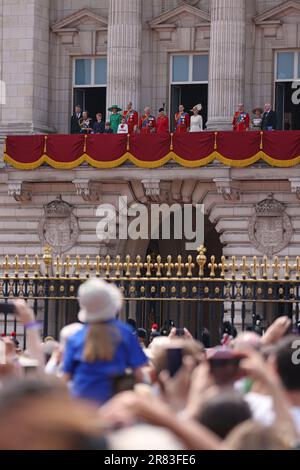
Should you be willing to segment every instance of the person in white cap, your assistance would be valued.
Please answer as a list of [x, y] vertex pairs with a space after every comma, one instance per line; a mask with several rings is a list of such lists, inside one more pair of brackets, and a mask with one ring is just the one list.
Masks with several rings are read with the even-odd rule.
[[142, 377], [140, 368], [147, 363], [147, 359], [131, 329], [128, 325], [119, 322], [116, 318], [122, 307], [123, 299], [120, 290], [114, 285], [96, 278], [88, 281], [80, 286], [78, 293], [79, 297], [80, 311], [78, 317], [80, 322], [84, 324], [83, 328], [70, 338], [66, 345], [63, 368], [65, 381], [71, 382], [71, 392], [73, 396], [93, 401], [100, 405], [111, 399], [115, 392], [114, 387], [115, 379], [126, 374], [127, 369], [131, 369], [138, 380]]

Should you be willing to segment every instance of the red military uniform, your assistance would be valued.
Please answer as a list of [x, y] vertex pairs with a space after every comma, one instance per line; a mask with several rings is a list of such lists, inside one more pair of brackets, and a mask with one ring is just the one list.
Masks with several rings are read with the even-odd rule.
[[160, 134], [165, 134], [169, 133], [169, 120], [168, 116], [164, 115], [162, 116], [158, 116], [157, 121], [157, 133]]
[[234, 116], [233, 123], [233, 130], [239, 132], [246, 131], [249, 129], [250, 125], [250, 117], [248, 113], [237, 111]]
[[187, 133], [190, 126], [190, 118], [189, 114], [185, 112], [181, 113], [177, 112], [175, 116], [175, 127], [176, 133]]
[[125, 110], [123, 114], [123, 118], [125, 119], [128, 126], [128, 130], [129, 134], [135, 133], [134, 132], [135, 125], [137, 128], [139, 123], [138, 120], [138, 114], [136, 111], [132, 110]]
[[139, 122], [139, 127], [142, 135], [143, 134], [150, 134], [154, 132], [155, 132], [157, 126], [155, 117], [151, 115], [143, 115]]

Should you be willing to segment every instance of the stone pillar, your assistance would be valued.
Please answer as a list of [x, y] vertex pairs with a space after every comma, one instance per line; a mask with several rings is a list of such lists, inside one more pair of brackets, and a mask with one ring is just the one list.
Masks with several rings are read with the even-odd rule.
[[114, 104], [118, 105], [124, 109], [129, 101], [132, 101], [134, 109], [139, 110], [140, 102], [141, 76], [141, 50], [142, 28], [142, 4], [141, 0], [110, 0], [109, 22], [108, 33], [108, 66], [107, 101], [108, 107]]
[[245, 73], [246, 19], [245, 0], [211, 0], [211, 31], [210, 54], [209, 77], [209, 91], [208, 130], [231, 130], [231, 126], [233, 114], [236, 109], [238, 104], [244, 101]]
[[2, 0], [0, 14], [3, 18], [0, 45], [0, 80], [5, 83], [6, 91], [6, 101], [4, 105], [0, 105], [0, 136], [12, 133], [16, 134], [43, 133], [50, 132], [48, 120], [49, 90], [48, 84], [49, 80], [49, 0], [29, 0], [25, 2], [21, 0]]

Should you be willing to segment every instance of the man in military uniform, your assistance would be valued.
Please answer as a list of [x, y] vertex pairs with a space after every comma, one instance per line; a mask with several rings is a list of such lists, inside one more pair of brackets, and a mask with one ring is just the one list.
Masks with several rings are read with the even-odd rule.
[[250, 126], [250, 118], [249, 114], [245, 112], [243, 104], [239, 104], [238, 109], [234, 115], [233, 123], [233, 130], [237, 132], [239, 132], [248, 131]]
[[189, 114], [185, 112], [185, 109], [183, 105], [179, 105], [179, 112], [175, 114], [175, 131], [177, 134], [190, 132], [189, 131], [190, 125], [190, 118]]
[[146, 107], [144, 111], [144, 114], [141, 118], [139, 122], [139, 127], [141, 134], [148, 134], [155, 133], [156, 131], [157, 124], [156, 123], [156, 119], [151, 113], [150, 107]]
[[127, 111], [126, 109], [123, 113], [123, 117], [125, 120], [125, 122], [128, 126], [128, 134], [132, 134], [137, 132], [139, 122], [138, 115], [137, 111], [133, 110], [133, 107], [132, 102], [129, 102], [127, 106]]

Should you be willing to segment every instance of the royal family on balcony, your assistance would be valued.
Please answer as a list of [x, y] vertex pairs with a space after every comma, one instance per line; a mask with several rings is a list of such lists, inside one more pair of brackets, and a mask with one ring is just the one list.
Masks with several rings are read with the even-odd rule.
[[[126, 110], [122, 112], [122, 109], [117, 105], [113, 105], [107, 110], [111, 113], [109, 121], [105, 123], [101, 113], [97, 113], [94, 122], [89, 116], [89, 111], [83, 111], [79, 105], [75, 106], [75, 111], [71, 119], [71, 134], [101, 134], [105, 133], [122, 134], [126, 133], [129, 134], [166, 134], [170, 132], [169, 119], [164, 109], [160, 107], [157, 117], [151, 112], [150, 106], [145, 107], [143, 115], [139, 117], [138, 112], [134, 110], [131, 102], [129, 102]], [[252, 117], [245, 111], [244, 104], [240, 103], [234, 115], [232, 125], [232, 129], [237, 132], [252, 131], [272, 131], [277, 129], [277, 116], [269, 103], [265, 103], [264, 110], [257, 106], [252, 112]], [[202, 132], [205, 127], [201, 113], [203, 109], [201, 104], [196, 104], [190, 112], [186, 112], [184, 105], [180, 104], [177, 112], [174, 117], [174, 130], [175, 134]]]

